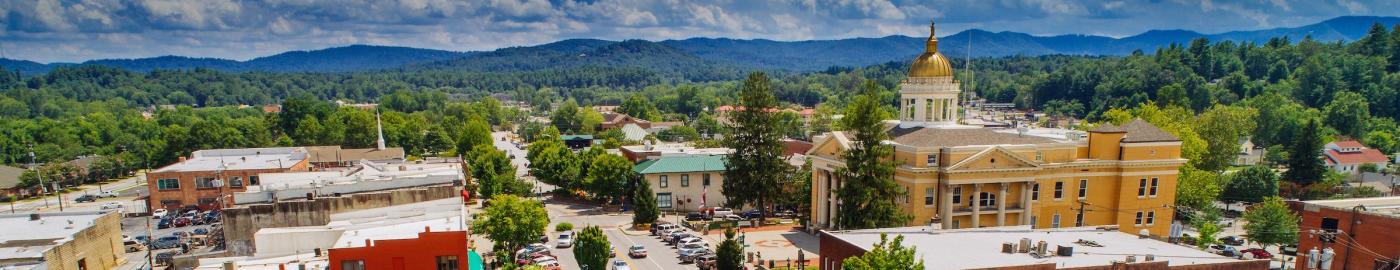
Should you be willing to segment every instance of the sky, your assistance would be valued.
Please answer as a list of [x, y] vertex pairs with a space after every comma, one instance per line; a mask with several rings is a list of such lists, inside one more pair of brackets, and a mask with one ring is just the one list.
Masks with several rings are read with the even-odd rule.
[[536, 45], [571, 38], [667, 40], [700, 37], [787, 40], [833, 39], [895, 35], [926, 36], [928, 20], [936, 19], [940, 37], [975, 28], [993, 31], [1013, 31], [1039, 35], [1084, 34], [1122, 37], [1156, 29], [1185, 29], [1204, 33], [1300, 26], [1344, 15], [1400, 16], [1400, 0], [1021, 0], [695, 0], [0, 0], [0, 57], [41, 62], [75, 62], [103, 58], [135, 58], [171, 55], [245, 60], [292, 50], [310, 50], [358, 44], [401, 46], [459, 51], [491, 50], [504, 47]]

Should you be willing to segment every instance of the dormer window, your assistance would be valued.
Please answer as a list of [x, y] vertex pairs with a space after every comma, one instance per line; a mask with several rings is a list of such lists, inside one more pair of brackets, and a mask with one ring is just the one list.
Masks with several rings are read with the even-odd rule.
[[938, 156], [935, 152], [934, 154], [928, 154], [927, 157], [927, 167], [937, 167], [938, 165]]

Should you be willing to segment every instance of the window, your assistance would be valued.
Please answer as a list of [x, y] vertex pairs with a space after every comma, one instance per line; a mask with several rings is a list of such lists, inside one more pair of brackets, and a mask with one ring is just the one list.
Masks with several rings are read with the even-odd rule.
[[962, 191], [961, 187], [953, 187], [952, 192], [952, 203], [956, 205], [961, 203], [961, 195]]
[[196, 178], [196, 184], [197, 188], [215, 188], [214, 183], [215, 178], [211, 177], [200, 177]]
[[437, 256], [436, 259], [437, 270], [459, 270], [459, 264], [457, 256]]
[[658, 208], [672, 208], [672, 193], [657, 193], [656, 197], [658, 206]]
[[1051, 228], [1059, 228], [1060, 226], [1060, 215], [1058, 214], [1054, 214], [1052, 217]]
[[914, 118], [915, 114], [915, 100], [913, 99], [906, 99], [906, 101], [907, 105], [905, 106], [907, 109], [907, 118], [911, 119]]
[[1147, 179], [1146, 178], [1142, 178], [1141, 180], [1140, 178], [1138, 193], [1138, 197], [1142, 197], [1146, 196]]
[[1064, 184], [1062, 181], [1056, 181], [1055, 186], [1053, 194], [1054, 199], [1059, 200], [1063, 198], [1063, 194]]
[[927, 157], [927, 167], [937, 167], [938, 165], [938, 156], [935, 152], [934, 154], [928, 154]]
[[257, 176], [250, 176], [248, 177], [249, 181], [249, 185], [259, 185], [259, 177]]
[[690, 185], [689, 176], [688, 174], [684, 174], [680, 176], [680, 179], [681, 187], [687, 187]]
[[85, 259], [79, 259], [77, 262], [77, 269], [80, 270], [88, 270]]
[[709, 173], [704, 173], [702, 177], [702, 184], [703, 186], [707, 186], [711, 185], [711, 181], [710, 180], [711, 174]]
[[668, 188], [669, 184], [668, 177], [667, 175], [663, 175], [659, 176], [659, 187], [662, 188]]
[[1147, 213], [1146, 223], [1147, 225], [1151, 225], [1155, 224], [1155, 211], [1150, 211], [1148, 212]]
[[931, 120], [933, 119], [934, 109], [934, 103], [933, 99], [926, 99], [926, 109], [925, 118]]
[[341, 260], [341, 269], [346, 270], [365, 270], [365, 264], [363, 260]]
[[1075, 224], [1076, 227], [1080, 227], [1084, 226], [1084, 217], [1083, 213], [1076, 213]]
[[235, 176], [234, 177], [230, 177], [228, 180], [229, 185], [232, 187], [240, 187], [244, 186], [244, 183], [241, 177]]
[[1043, 154], [1041, 151], [1037, 151], [1035, 155], [1035, 160], [1038, 161], [1043, 161], [1044, 159]]
[[1081, 199], [1085, 199], [1087, 195], [1087, 191], [1088, 185], [1087, 179], [1081, 179], [1079, 183], [1078, 198]]
[[924, 203], [926, 206], [930, 206], [934, 204], [935, 198], [935, 192], [934, 188], [926, 188], [925, 190]]
[[159, 179], [157, 182], [158, 190], [171, 190], [180, 188], [180, 184], [178, 179]]
[[1035, 201], [1038, 200], [1039, 196], [1040, 185], [1038, 183], [1034, 183], [1032, 186], [1031, 200]]
[[182, 205], [183, 204], [181, 200], [161, 200], [160, 203], [163, 206], [173, 206], [178, 207]]
[[1153, 178], [1151, 179], [1151, 183], [1149, 192], [1149, 196], [1153, 196], [1153, 197], [1157, 196], [1158, 184], [1158, 178]]
[[1030, 217], [1030, 224], [1029, 224], [1033, 230], [1034, 229], [1037, 228], [1038, 224], [1037, 225], [1038, 217], [1033, 215]]
[[960, 221], [958, 220], [953, 220], [951, 223], [952, 229], [959, 229], [960, 227]]
[[217, 198], [211, 197], [207, 197], [203, 198], [199, 198], [196, 202], [200, 205], [215, 205], [217, 202]]
[[997, 206], [996, 199], [996, 194], [986, 192], [982, 192], [979, 196], [980, 201], [979, 206], [987, 207], [990, 206]]
[[1135, 215], [1135, 220], [1134, 224], [1137, 226], [1143, 225], [1144, 217], [1144, 213], [1142, 212], [1136, 212]]
[[904, 187], [904, 192], [905, 196], [901, 199], [901, 203], [904, 204], [908, 204], [910, 201], [911, 196], [912, 198], [912, 194], [910, 191], [910, 187], [905, 186], [907, 187]]

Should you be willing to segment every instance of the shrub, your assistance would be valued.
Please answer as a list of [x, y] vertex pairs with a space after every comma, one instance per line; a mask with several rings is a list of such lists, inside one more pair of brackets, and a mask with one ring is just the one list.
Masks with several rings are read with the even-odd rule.
[[566, 222], [560, 222], [562, 223], [558, 223], [555, 227], [555, 231], [558, 232], [570, 231], [574, 228], [573, 224]]

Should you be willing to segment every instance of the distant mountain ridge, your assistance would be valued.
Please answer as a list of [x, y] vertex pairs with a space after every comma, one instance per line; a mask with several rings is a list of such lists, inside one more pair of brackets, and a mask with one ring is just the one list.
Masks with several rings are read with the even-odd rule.
[[[484, 72], [511, 72], [587, 68], [613, 68], [652, 69], [656, 72], [695, 79], [742, 69], [813, 71], [835, 66], [850, 67], [905, 61], [922, 52], [925, 37], [896, 36], [875, 38], [854, 38], [833, 40], [777, 41], [760, 39], [698, 38], [659, 41], [627, 40], [569, 39], [540, 45], [503, 48], [487, 52], [461, 52], [403, 47], [358, 45], [307, 51], [293, 51], [244, 61], [176, 56], [130, 59], [104, 59], [87, 61], [80, 64], [64, 63], [45, 64], [22, 60], [0, 59], [0, 67], [19, 70], [25, 74], [40, 74], [58, 66], [73, 65], [106, 65], [136, 70], [209, 68], [230, 71], [300, 72], [338, 72], [395, 69], [439, 69]], [[1152, 30], [1136, 35], [1120, 38], [1086, 35], [1037, 36], [1014, 32], [995, 32], [973, 29], [940, 38], [940, 50], [951, 58], [1062, 54], [1075, 55], [1127, 55], [1138, 49], [1148, 52], [1173, 43], [1185, 44], [1196, 38], [1206, 38], [1212, 41], [1265, 42], [1270, 38], [1284, 36], [1295, 42], [1307, 35], [1318, 41], [1352, 41], [1363, 37], [1375, 22], [1391, 27], [1400, 23], [1400, 17], [1346, 16], [1298, 27], [1206, 34], [1185, 30]], [[709, 73], [696, 76], [692, 72]]]

